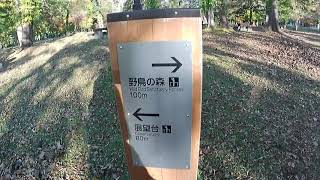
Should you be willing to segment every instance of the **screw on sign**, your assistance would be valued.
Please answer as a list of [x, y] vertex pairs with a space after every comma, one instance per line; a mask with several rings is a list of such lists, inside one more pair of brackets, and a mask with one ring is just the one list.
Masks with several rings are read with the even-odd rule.
[[[134, 5], [135, 11], [131, 12], [108, 14], [109, 45], [111, 50], [113, 79], [116, 86], [116, 95], [121, 126], [124, 127], [122, 132], [130, 177], [134, 180], [149, 179], [159, 179], [168, 180], [172, 179], [185, 180], [197, 179], [198, 158], [200, 135], [201, 101], [202, 72], [201, 21], [199, 9], [167, 9], [141, 10], [142, 5], [139, 0], [135, 0]], [[188, 24], [188, 26], [181, 26], [181, 24]]]

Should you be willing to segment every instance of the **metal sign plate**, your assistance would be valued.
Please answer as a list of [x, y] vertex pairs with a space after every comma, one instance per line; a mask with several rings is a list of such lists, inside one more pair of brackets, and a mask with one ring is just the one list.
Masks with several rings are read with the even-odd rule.
[[129, 143], [131, 147], [133, 161], [136, 166], [186, 169], [190, 168], [191, 137], [192, 115], [192, 46], [191, 41], [162, 41], [160, 42], [154, 42], [132, 43], [118, 44], [117, 48], [121, 82], [124, 102], [125, 117], [129, 133]]

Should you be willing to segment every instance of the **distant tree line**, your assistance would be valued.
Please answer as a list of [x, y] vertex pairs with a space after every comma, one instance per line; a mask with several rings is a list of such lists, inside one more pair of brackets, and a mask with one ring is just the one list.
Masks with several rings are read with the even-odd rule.
[[[199, 2], [198, 0], [141, 0], [141, 2], [143, 5], [143, 9], [155, 9], [162, 8], [160, 9], [169, 8], [198, 8], [200, 7]], [[123, 11], [130, 11], [132, 10], [133, 0], [126, 0], [124, 3], [123, 7]]]
[[[141, 0], [144, 5], [144, 9], [167, 8], [191, 8], [200, 7], [205, 21], [208, 27], [217, 26], [228, 28], [230, 22], [236, 23], [241, 22], [241, 23], [245, 22], [252, 25], [263, 25], [268, 26], [271, 31], [279, 31], [279, 25], [285, 28], [288, 25], [293, 25], [297, 31], [301, 25], [308, 26], [317, 26], [319, 32], [320, 30], [320, 0], [198, 0]], [[125, 11], [131, 11], [133, 0], [126, 0], [122, 9]]]
[[[78, 31], [87, 31], [94, 28], [105, 26], [106, 14], [111, 12], [116, 7], [121, 7], [120, 10], [127, 11], [132, 9], [133, 0], [2, 0], [0, 3], [0, 47], [6, 47], [19, 44], [22, 48], [31, 46], [34, 41], [55, 37]], [[279, 25], [283, 26], [290, 25], [297, 30], [302, 26], [317, 26], [320, 32], [320, 0], [141, 0], [145, 9], [166, 8], [194, 8], [201, 7], [203, 18], [206, 22], [208, 27], [217, 26], [228, 28], [230, 23], [246, 22], [250, 24], [259, 25], [267, 25], [272, 31], [279, 31]]]
[[318, 30], [320, 30], [320, 0], [201, 0], [201, 8], [207, 22], [207, 26], [215, 26], [217, 21], [220, 26], [227, 27], [229, 26], [228, 22], [246, 22], [250, 24], [264, 24], [269, 26], [270, 30], [279, 31], [279, 25], [295, 24], [294, 25], [297, 30], [301, 24], [312, 26], [310, 25], [317, 26]]
[[112, 0], [2, 0], [0, 3], [0, 46], [5, 47], [15, 45], [19, 45], [23, 48], [31, 46], [34, 41], [44, 39], [65, 35], [77, 31], [85, 31], [94, 28], [95, 26], [102, 27], [106, 17], [107, 12], [111, 12], [112, 4]]

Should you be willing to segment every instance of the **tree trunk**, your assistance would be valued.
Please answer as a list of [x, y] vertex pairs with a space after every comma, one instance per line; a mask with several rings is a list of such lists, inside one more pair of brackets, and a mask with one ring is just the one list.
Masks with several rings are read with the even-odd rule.
[[207, 26], [209, 27], [213, 27], [215, 25], [214, 22], [214, 15], [213, 10], [209, 10], [206, 14], [207, 22]]
[[318, 23], [317, 28], [319, 32], [320, 30], [320, 23]]
[[299, 20], [296, 20], [295, 23], [295, 30], [298, 31], [299, 24]]
[[23, 25], [17, 27], [17, 33], [19, 44], [22, 49], [32, 46], [33, 43], [32, 38], [32, 24], [30, 23], [26, 23], [22, 24]]
[[228, 20], [227, 15], [227, 3], [226, 1], [228, 0], [223, 0], [222, 3], [221, 9], [220, 16], [222, 27], [227, 28], [229, 28]]
[[211, 19], [210, 17], [210, 21], [209, 21], [211, 26], [214, 27], [215, 26], [215, 22], [214, 19], [215, 18], [213, 10], [211, 10], [210, 13], [209, 12]]
[[251, 25], [252, 25], [253, 11], [251, 7], [250, 12], [250, 18], [249, 16], [250, 20], [249, 18], [250, 24]]
[[266, 13], [264, 25], [268, 25], [269, 20], [270, 6], [269, 4], [271, 3], [269, 1], [271, 0], [266, 0], [265, 3], [265, 15]]
[[[32, 46], [33, 42], [33, 34], [32, 30], [33, 22], [25, 23], [21, 23], [20, 21], [20, 23], [16, 30], [17, 30], [16, 32], [17, 34], [19, 45], [22, 49]], [[20, 13], [20, 8], [21, 4], [20, 0], [16, 0], [16, 8]], [[23, 14], [19, 13], [20, 16], [23, 16], [21, 15]]]
[[265, 19], [265, 24], [267, 24], [269, 20], [269, 15], [267, 13]]
[[269, 18], [268, 25], [271, 30], [275, 32], [279, 32], [279, 25], [278, 21], [279, 23], [278, 16], [278, 1], [276, 0], [271, 0], [272, 2], [271, 8], [269, 14]]
[[69, 12], [70, 14], [69, 9], [68, 7], [65, 21], [65, 32], [67, 33], [69, 29]]
[[206, 23], [208, 29], [209, 27], [209, 20], [208, 22], [209, 16], [209, 11], [205, 12], [205, 22], [203, 23]]

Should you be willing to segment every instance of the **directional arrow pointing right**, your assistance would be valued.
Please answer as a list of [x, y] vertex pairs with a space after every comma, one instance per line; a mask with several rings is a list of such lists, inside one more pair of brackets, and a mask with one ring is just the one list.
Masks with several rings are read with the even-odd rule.
[[171, 72], [174, 73], [183, 65], [174, 57], [171, 57], [171, 59], [172, 59], [176, 62], [174, 63], [154, 63], [153, 62], [152, 67], [168, 67], [173, 66], [177, 67]]
[[142, 108], [138, 108], [133, 114], [138, 120], [143, 121], [140, 117], [141, 116], [148, 116], [155, 117], [159, 117], [159, 114], [151, 114], [143, 113], [139, 113], [141, 109]]

